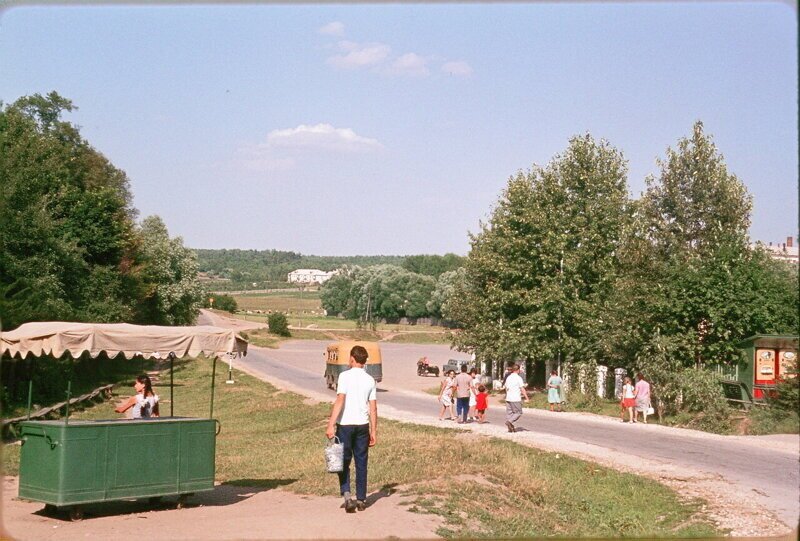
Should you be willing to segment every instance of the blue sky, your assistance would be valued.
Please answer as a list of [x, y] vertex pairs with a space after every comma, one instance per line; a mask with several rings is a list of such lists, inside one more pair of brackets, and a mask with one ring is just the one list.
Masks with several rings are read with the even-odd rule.
[[543, 165], [565, 149], [571, 136], [588, 132], [615, 145], [629, 161], [629, 188], [638, 198], [648, 174], [657, 173], [656, 161], [701, 119], [729, 165], [754, 197], [752, 239], [777, 242], [798, 234], [797, 14], [783, 2], [480, 4], [57, 6], [23, 6], [6, 9], [0, 19], [0, 99], [7, 103], [23, 95], [57, 91], [80, 107], [66, 118], [82, 127], [82, 134], [130, 177], [134, 203], [142, 217], [157, 213], [190, 247], [276, 249], [323, 255], [468, 253], [468, 232], [476, 232], [512, 174], [535, 163]]

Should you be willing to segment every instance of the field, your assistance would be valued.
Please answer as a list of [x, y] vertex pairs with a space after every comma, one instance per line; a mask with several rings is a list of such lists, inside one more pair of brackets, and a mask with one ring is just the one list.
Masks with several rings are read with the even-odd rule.
[[[707, 537], [721, 534], [700, 511], [703, 502], [683, 498], [659, 483], [561, 455], [537, 451], [503, 439], [477, 437], [458, 431], [381, 420], [377, 445], [370, 453], [370, 490], [396, 491], [412, 500], [409, 511], [441, 515], [445, 523], [438, 533], [446, 538], [571, 537]], [[223, 426], [217, 441], [217, 479], [226, 484], [246, 486], [280, 486], [296, 494], [335, 495], [339, 492], [334, 478], [321, 472], [321, 443], [330, 405], [307, 405], [301, 396], [278, 389], [245, 374], [236, 374], [236, 384], [216, 387], [215, 414]], [[176, 364], [175, 415], [207, 416], [212, 364], [205, 359]], [[17, 475], [19, 445], [6, 446], [2, 461], [6, 474]], [[74, 415], [81, 418], [115, 418], [111, 403], [103, 403]]]
[[[249, 321], [266, 322], [270, 312], [286, 312], [293, 338], [314, 339], [338, 339], [358, 337], [371, 340], [382, 340], [399, 343], [451, 344], [451, 334], [447, 328], [427, 325], [391, 324], [380, 323], [376, 325], [374, 330], [366, 331], [359, 329], [356, 321], [333, 317], [325, 317], [318, 291], [311, 291], [283, 291], [264, 293], [238, 295], [234, 296], [240, 311], [234, 316]], [[280, 340], [263, 337], [257, 345], [272, 347]]]

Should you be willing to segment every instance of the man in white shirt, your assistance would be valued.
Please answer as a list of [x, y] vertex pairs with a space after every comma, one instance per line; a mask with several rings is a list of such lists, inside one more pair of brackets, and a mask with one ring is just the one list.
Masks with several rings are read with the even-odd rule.
[[[339, 473], [340, 491], [344, 499], [346, 512], [350, 513], [364, 510], [366, 506], [368, 449], [376, 444], [377, 421], [376, 382], [364, 369], [369, 354], [363, 346], [354, 346], [350, 353], [349, 368], [338, 376], [337, 394], [327, 426], [326, 435], [330, 440], [335, 434], [344, 445], [344, 456], [343, 471]], [[350, 484], [350, 464], [353, 457], [355, 461], [356, 500], [351, 499]]]
[[504, 387], [506, 391], [506, 425], [509, 432], [515, 432], [516, 430], [514, 423], [522, 416], [522, 400], [528, 401], [528, 395], [525, 387], [525, 383], [519, 373], [520, 369], [518, 364], [514, 364], [511, 372], [505, 380]]

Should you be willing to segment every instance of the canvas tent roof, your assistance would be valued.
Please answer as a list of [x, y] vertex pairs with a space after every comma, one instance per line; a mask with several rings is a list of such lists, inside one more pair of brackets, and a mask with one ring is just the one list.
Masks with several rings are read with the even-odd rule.
[[228, 354], [246, 355], [247, 342], [233, 331], [211, 326], [174, 327], [160, 326], [144, 326], [128, 324], [105, 324], [62, 322], [34, 322], [24, 324], [12, 331], [2, 333], [0, 340], [0, 353], [25, 359], [28, 355], [39, 356], [49, 354], [59, 358], [67, 351], [74, 359], [87, 351], [94, 359], [103, 351], [113, 358], [120, 353], [129, 359], [139, 355], [149, 358], [166, 358], [172, 351], [177, 357], [205, 355], [210, 357]]

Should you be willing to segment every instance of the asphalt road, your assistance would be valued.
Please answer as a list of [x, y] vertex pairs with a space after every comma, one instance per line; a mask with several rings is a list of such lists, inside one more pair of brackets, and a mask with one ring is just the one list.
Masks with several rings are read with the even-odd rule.
[[[770, 448], [770, 439], [730, 437], [664, 427], [633, 425], [591, 415], [580, 417], [527, 409], [518, 425], [524, 430], [543, 435], [569, 439], [573, 446], [590, 444], [628, 455], [631, 461], [643, 458], [717, 476], [732, 484], [732, 490], [746, 491], [755, 506], [763, 506], [776, 514], [790, 527], [797, 526], [800, 513], [800, 465], [797, 452], [783, 445]], [[422, 393], [421, 389], [439, 386], [436, 378], [419, 378], [407, 375], [414, 373], [416, 360], [423, 350], [438, 364], [448, 357], [465, 357], [449, 351], [446, 346], [425, 346], [387, 344], [382, 346], [384, 361], [384, 381], [379, 386], [379, 403], [422, 419], [435, 420], [439, 412], [435, 396]], [[281, 349], [273, 350], [251, 347], [247, 356], [237, 362], [245, 366], [249, 372], [279, 379], [311, 395], [334, 398], [333, 391], [327, 390], [322, 376], [324, 369], [324, 343], [307, 341], [286, 343]], [[490, 406], [487, 419], [493, 424], [503, 426], [505, 408], [496, 403]], [[396, 385], [392, 379], [404, 381], [406, 385]]]

